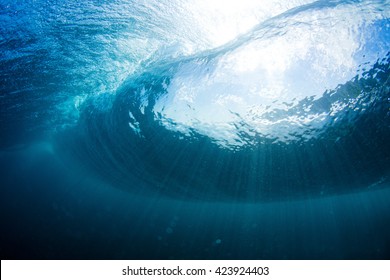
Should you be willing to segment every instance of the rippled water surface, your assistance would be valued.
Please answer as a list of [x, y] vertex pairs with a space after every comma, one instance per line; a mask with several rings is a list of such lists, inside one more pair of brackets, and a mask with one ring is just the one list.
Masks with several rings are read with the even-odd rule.
[[22, 1], [0, 0], [0, 120], [1, 216], [5, 231], [0, 248], [2, 258], [274, 258], [388, 258], [390, 254], [390, 195], [389, 188], [390, 162], [390, 1], [255, 1], [155, 0], [79, 1], [32, 0]]

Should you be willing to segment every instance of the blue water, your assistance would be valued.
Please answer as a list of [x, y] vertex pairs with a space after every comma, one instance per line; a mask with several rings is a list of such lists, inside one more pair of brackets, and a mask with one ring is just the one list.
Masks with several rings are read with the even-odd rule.
[[125, 0], [110, 1], [0, 0], [0, 211], [2, 232], [0, 251], [1, 259], [359, 259], [386, 259], [390, 257], [390, 67], [390, 1], [322, 1], [300, 0], [237, 1]]

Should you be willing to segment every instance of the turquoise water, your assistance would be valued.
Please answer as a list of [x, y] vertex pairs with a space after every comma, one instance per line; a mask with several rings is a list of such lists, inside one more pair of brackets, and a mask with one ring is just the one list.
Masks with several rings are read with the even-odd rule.
[[390, 256], [389, 191], [390, 151], [390, 96], [389, 92], [390, 28], [390, 3], [386, 1], [249, 1], [105, 1], [42, 1], [0, 1], [0, 113], [1, 217], [4, 231], [0, 247], [1, 258], [23, 258], [184, 259], [384, 259]]

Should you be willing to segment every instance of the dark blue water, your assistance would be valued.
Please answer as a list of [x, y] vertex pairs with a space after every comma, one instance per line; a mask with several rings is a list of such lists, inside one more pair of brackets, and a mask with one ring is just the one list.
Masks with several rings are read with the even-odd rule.
[[50, 0], [12, 1], [2, 0], [0, 4], [0, 194], [1, 235], [0, 254], [2, 259], [354, 259], [388, 259], [390, 255], [390, 67], [390, 3], [386, 1], [255, 1], [145, 1], [58, 1]]

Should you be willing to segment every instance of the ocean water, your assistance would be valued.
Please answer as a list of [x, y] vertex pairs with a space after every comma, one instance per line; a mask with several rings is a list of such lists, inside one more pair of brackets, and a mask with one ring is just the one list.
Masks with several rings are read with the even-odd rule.
[[84, 1], [28, 0], [20, 1], [0, 0], [0, 202], [1, 232], [0, 255], [2, 259], [389, 259], [390, 253], [390, 1], [242, 0], [238, 1], [180, 0], [88, 0]]

